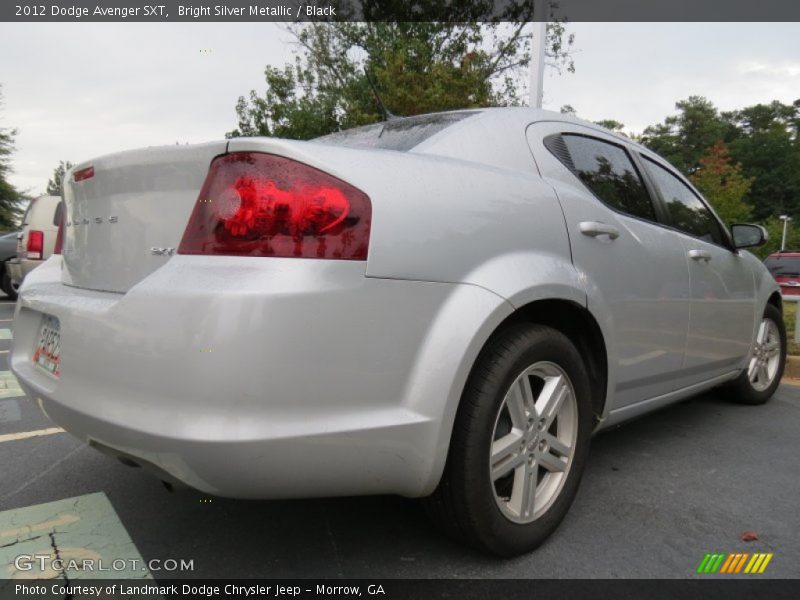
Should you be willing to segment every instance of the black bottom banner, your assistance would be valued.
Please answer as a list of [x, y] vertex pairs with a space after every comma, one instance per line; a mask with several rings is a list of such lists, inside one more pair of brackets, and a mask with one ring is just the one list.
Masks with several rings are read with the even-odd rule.
[[639, 580], [534, 580], [465, 579], [301, 580], [262, 579], [226, 580], [73, 580], [53, 579], [49, 580], [0, 580], [0, 599], [76, 599], [80, 598], [125, 599], [141, 598], [171, 600], [189, 598], [221, 599], [236, 598], [298, 598], [308, 600], [370, 598], [381, 600], [423, 600], [444, 599], [529, 600], [539, 598], [565, 600], [580, 598], [644, 599], [648, 600], [696, 598], [706, 600], [800, 598], [800, 580], [747, 579]]

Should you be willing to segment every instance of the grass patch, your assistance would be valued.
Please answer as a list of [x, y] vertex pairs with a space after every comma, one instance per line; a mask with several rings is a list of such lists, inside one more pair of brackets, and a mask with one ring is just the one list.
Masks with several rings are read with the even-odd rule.
[[788, 354], [792, 355], [796, 355], [800, 354], [800, 346], [795, 341], [794, 337], [797, 314], [797, 302], [791, 301], [787, 301], [783, 303], [783, 314], [787, 337]]

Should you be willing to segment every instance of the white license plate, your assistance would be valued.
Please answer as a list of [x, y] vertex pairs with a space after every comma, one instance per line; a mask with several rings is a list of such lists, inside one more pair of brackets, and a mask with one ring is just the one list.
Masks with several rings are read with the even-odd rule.
[[48, 315], [44, 315], [37, 343], [32, 358], [33, 362], [40, 368], [48, 372], [56, 377], [60, 377], [60, 324], [58, 318]]

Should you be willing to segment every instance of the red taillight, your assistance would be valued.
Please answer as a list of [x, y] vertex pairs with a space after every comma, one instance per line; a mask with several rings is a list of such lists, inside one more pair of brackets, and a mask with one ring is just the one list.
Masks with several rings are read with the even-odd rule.
[[32, 259], [41, 259], [42, 255], [44, 238], [44, 232], [37, 230], [29, 230], [28, 235], [26, 253], [27, 258]]
[[62, 212], [62, 216], [60, 220], [54, 247], [53, 254], [61, 254], [63, 247], [64, 223], [64, 217]]
[[213, 161], [178, 250], [179, 254], [197, 254], [315, 258], [353, 260], [365, 260], [367, 256], [371, 218], [371, 202], [365, 194], [349, 184], [310, 166], [280, 156], [250, 152], [236, 152], [218, 157]]
[[89, 166], [73, 173], [73, 182], [79, 182], [88, 179], [92, 178], [94, 175], [94, 170], [93, 166]]

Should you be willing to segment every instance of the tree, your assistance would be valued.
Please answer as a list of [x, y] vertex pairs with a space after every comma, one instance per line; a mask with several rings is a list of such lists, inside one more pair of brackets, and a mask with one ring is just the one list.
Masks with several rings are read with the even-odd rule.
[[747, 222], [751, 216], [751, 208], [743, 201], [751, 187], [753, 180], [742, 175], [741, 165], [731, 163], [728, 147], [722, 142], [716, 142], [699, 161], [699, 166], [690, 177], [692, 181], [708, 200], [723, 221], [729, 224], [739, 222]]
[[646, 128], [638, 140], [664, 157], [690, 177], [701, 168], [701, 158], [707, 155], [715, 144], [724, 142], [729, 150], [731, 163], [741, 165], [741, 175], [752, 181], [743, 201], [751, 208], [753, 218], [761, 221], [783, 214], [800, 214], [800, 99], [789, 105], [775, 101], [768, 104], [759, 104], [734, 111], [720, 113], [712, 103], [705, 98], [694, 96], [675, 104], [679, 114], [669, 116], [662, 123]]
[[624, 128], [624, 124], [620, 122], [613, 119], [605, 119], [594, 122], [595, 124], [615, 132], [622, 133]]
[[[783, 232], [783, 221], [777, 217], [771, 217], [761, 223], [766, 229], [768, 233], [768, 242], [762, 247], [749, 249], [762, 260], [771, 254], [780, 250]], [[795, 249], [800, 248], [800, 229], [797, 225], [795, 220], [793, 219], [787, 228], [787, 232], [786, 249]]]
[[[239, 126], [227, 136], [259, 135], [306, 139], [354, 126], [376, 122], [384, 118], [377, 96], [389, 112], [402, 116], [460, 108], [522, 104], [518, 91], [530, 61], [529, 38], [525, 22], [530, 20], [531, 0], [518, 0], [507, 3], [515, 21], [510, 23], [489, 22], [475, 13], [494, 4], [474, 0], [461, 6], [458, 18], [443, 13], [443, 4], [433, 0], [413, 3], [415, 10], [420, 9], [430, 20], [422, 21], [419, 12], [408, 12], [408, 20], [379, 21], [380, 12], [387, 3], [395, 16], [408, 3], [364, 1], [365, 11], [372, 20], [364, 22], [309, 23], [288, 26], [297, 43], [298, 53], [294, 62], [281, 67], [267, 66], [265, 70], [266, 90], [263, 96], [252, 90], [248, 98], [240, 97], [236, 105]], [[559, 22], [549, 26], [547, 45], [549, 62], [560, 69], [574, 70], [569, 54], [573, 39]]]
[[47, 195], [58, 196], [62, 195], [63, 178], [67, 170], [69, 170], [74, 165], [69, 161], [60, 161], [59, 166], [54, 169], [53, 176], [47, 183], [46, 192]]
[[740, 133], [730, 144], [731, 157], [742, 165], [743, 173], [754, 181], [747, 199], [756, 217], [762, 219], [783, 214], [800, 215], [800, 140], [798, 136], [798, 122], [800, 118], [800, 100], [791, 105], [785, 105], [777, 101], [766, 105], [760, 104], [724, 114]]
[[[8, 181], [8, 177], [12, 171], [11, 167], [10, 158], [13, 153], [16, 130], [0, 127], [0, 229], [8, 230], [16, 228], [20, 212], [19, 204], [24, 200], [23, 195]], [[0, 108], [2, 105], [2, 93], [0, 89]]]
[[638, 140], [646, 146], [666, 159], [685, 174], [690, 175], [700, 167], [700, 158], [704, 156], [710, 147], [719, 142], [729, 140], [733, 126], [721, 116], [715, 106], [707, 99], [697, 96], [692, 96], [675, 104], [678, 114], [666, 117], [662, 123], [646, 128]]

